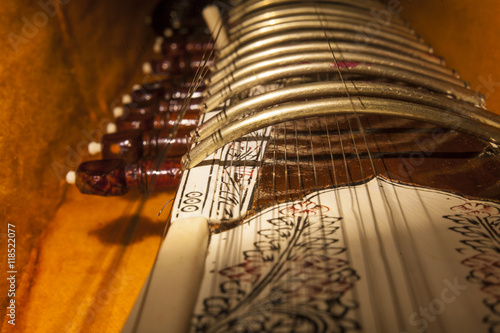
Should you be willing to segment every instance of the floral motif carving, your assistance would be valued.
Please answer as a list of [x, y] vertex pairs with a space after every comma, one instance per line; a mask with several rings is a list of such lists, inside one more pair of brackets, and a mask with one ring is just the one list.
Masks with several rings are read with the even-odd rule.
[[498, 208], [483, 204], [483, 203], [472, 202], [468, 202], [462, 205], [452, 207], [451, 210], [453, 210], [461, 213], [464, 215], [473, 217], [484, 218], [493, 216], [498, 215], [499, 211]]
[[243, 252], [244, 260], [237, 264], [220, 269], [217, 273], [220, 278], [218, 293], [204, 300], [204, 312], [195, 316], [194, 326], [197, 332], [333, 332], [359, 329], [361, 325], [348, 315], [359, 306], [356, 302], [344, 296], [359, 278], [346, 259], [344, 253], [347, 250], [334, 235], [340, 228], [340, 218], [327, 215], [329, 208], [310, 201], [292, 203], [279, 209], [277, 217], [267, 219], [258, 233], [258, 240], [253, 244], [253, 248]]
[[329, 208], [325, 206], [319, 205], [311, 201], [300, 201], [286, 207], [280, 210], [280, 213], [286, 216], [288, 215], [292, 216], [303, 215], [305, 214], [311, 216], [315, 216], [327, 213], [329, 210]]

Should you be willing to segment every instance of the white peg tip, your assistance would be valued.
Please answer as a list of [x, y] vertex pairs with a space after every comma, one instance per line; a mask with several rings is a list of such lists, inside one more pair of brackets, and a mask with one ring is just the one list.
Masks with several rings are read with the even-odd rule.
[[128, 94], [124, 94], [122, 97], [122, 102], [123, 104], [127, 104], [132, 102], [132, 99], [130, 95]]
[[162, 46], [164, 39], [163, 37], [159, 36], [157, 38], [156, 36], [155, 42], [153, 46], [153, 51], [156, 53], [161, 53]]
[[142, 86], [138, 84], [134, 84], [132, 88], [133, 91], [138, 90], [139, 90], [143, 87]]
[[117, 132], [117, 128], [115, 124], [113, 123], [109, 123], [106, 128], [108, 134], [115, 133]]
[[151, 74], [152, 72], [152, 67], [150, 63], [148, 62], [144, 62], [146, 63], [143, 63], [142, 69], [144, 74]]
[[114, 117], [117, 118], [118, 118], [124, 115], [124, 108], [122, 106], [118, 106], [114, 108], [112, 112]]
[[94, 142], [90, 142], [88, 146], [88, 150], [91, 155], [95, 155], [99, 153], [101, 153], [102, 149], [102, 145], [100, 143]]
[[66, 182], [69, 184], [75, 184], [76, 180], [76, 173], [73, 171], [69, 171], [66, 175]]

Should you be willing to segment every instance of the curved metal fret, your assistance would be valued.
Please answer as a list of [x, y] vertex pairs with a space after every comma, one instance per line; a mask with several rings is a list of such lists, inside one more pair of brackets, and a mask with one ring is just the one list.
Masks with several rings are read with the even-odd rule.
[[278, 89], [264, 94], [248, 98], [241, 102], [223, 109], [212, 118], [204, 123], [191, 133], [196, 143], [240, 118], [278, 104], [308, 98], [344, 96], [346, 88], [351, 95], [356, 96], [376, 97], [402, 100], [426, 105], [450, 112], [455, 112], [463, 117], [467, 117], [490, 126], [500, 128], [500, 117], [495, 114], [459, 101], [446, 97], [409, 87], [386, 83], [367, 82], [359, 81], [355, 83], [351, 82], [344, 84], [339, 82], [323, 81], [295, 85]]
[[[244, 79], [253, 74], [260, 73], [273, 68], [295, 64], [321, 62], [330, 62], [332, 57], [331, 53], [328, 49], [327, 51], [305, 52], [272, 58], [238, 69], [217, 81], [213, 79], [210, 81], [211, 85], [204, 93], [205, 96], [215, 95], [219, 91], [223, 90], [227, 86], [240, 79]], [[467, 85], [463, 81], [450, 74], [446, 74], [425, 69], [426, 68], [420, 68], [409, 62], [369, 55], [347, 52], [342, 52], [337, 55], [344, 59], [348, 59], [349, 64], [344, 66], [355, 66], [359, 63], [374, 64], [381, 65], [396, 69], [417, 73], [421, 75], [461, 87]]]
[[225, 100], [230, 98], [258, 84], [269, 84], [274, 81], [292, 78], [303, 77], [326, 74], [338, 74], [339, 71], [345, 74], [352, 74], [367, 77], [383, 78], [406, 83], [412, 85], [417, 86], [446, 95], [452, 96], [477, 106], [484, 106], [484, 98], [479, 94], [465, 87], [462, 87], [405, 70], [397, 69], [387, 66], [365, 63], [351, 62], [344, 60], [339, 65], [340, 69], [334, 62], [319, 62], [304, 64], [294, 64], [264, 71], [259, 73], [253, 73], [225, 86], [224, 88], [206, 99], [204, 103], [205, 107], [205, 112], [213, 110]]
[[459, 124], [454, 128], [496, 143], [500, 143], [500, 132], [498, 127], [492, 127], [455, 114], [421, 105], [405, 102], [372, 98], [358, 97], [355, 101], [348, 98], [331, 98], [302, 102], [296, 102], [291, 105], [280, 106], [249, 116], [218, 131], [199, 143], [182, 159], [182, 163], [185, 168], [192, 168], [220, 147], [244, 135], [265, 127], [285, 121], [309, 117], [351, 113], [353, 104], [359, 108], [357, 112], [362, 113], [398, 116], [432, 123], [437, 125], [446, 126], [453, 124]]
[[[241, 4], [233, 9], [229, 14], [228, 20], [230, 24], [233, 24], [247, 15], [260, 9], [266, 8], [267, 6], [274, 5], [292, 3], [299, 3], [303, 2], [299, 0], [274, 0], [270, 2], [263, 0], [254, 0], [250, 1], [246, 1]], [[368, 10], [373, 9], [382, 9], [383, 5], [379, 3], [372, 1], [368, 1], [364, 0], [355, 2], [348, 0], [337, 0], [333, 1], [317, 1], [317, 3], [325, 2], [343, 4], [354, 7]]]
[[[362, 25], [360, 24], [345, 23], [341, 22], [326, 22], [324, 27], [319, 21], [297, 21], [299, 22], [282, 23], [255, 30], [245, 35], [234, 41], [221, 50], [220, 51], [220, 56], [223, 57], [233, 52], [241, 46], [251, 41], [271, 35], [289, 32], [311, 29], [324, 29], [335, 31], [345, 31], [353, 33], [356, 33]], [[380, 30], [378, 31], [374, 31], [370, 37], [374, 37], [386, 40], [390, 42], [404, 46], [406, 48], [423, 52], [428, 52], [432, 50], [430, 47], [414, 40], [409, 40], [399, 36]]]
[[[328, 3], [317, 3], [313, 6], [300, 4], [276, 6], [272, 11], [266, 10], [258, 11], [246, 17], [244, 21], [229, 29], [230, 33], [238, 32], [247, 27], [266, 20], [274, 19], [284, 17], [292, 17], [296, 15], [311, 14], [317, 15], [317, 10], [321, 11], [322, 15], [341, 15], [345, 18], [362, 19], [369, 21], [373, 19], [369, 12], [363, 9], [358, 9], [354, 7], [348, 7], [336, 4]], [[408, 32], [414, 35], [415, 31], [407, 26], [403, 21], [398, 18], [396, 18], [389, 23], [390, 26], [403, 32]]]
[[[231, 35], [234, 41], [257, 30], [265, 28], [270, 26], [289, 23], [293, 22], [297, 25], [308, 24], [306, 23], [318, 21], [317, 13], [313, 13], [308, 15], [304, 14], [296, 15], [290, 15], [261, 21], [235, 32]], [[328, 21], [336, 22], [343, 25], [338, 26], [340, 30], [350, 30], [347, 28], [353, 25], [362, 26], [369, 22], [374, 18], [348, 18], [343, 15], [330, 14], [323, 12], [321, 15]], [[423, 41], [408, 29], [398, 29], [391, 26], [384, 26], [380, 29], [385, 33], [403, 38], [411, 41], [420, 42]], [[305, 28], [312, 28], [309, 24], [305, 26]]]
[[[225, 77], [231, 75], [237, 70], [252, 64], [275, 57], [285, 55], [306, 52], [319, 52], [330, 51], [330, 46], [323, 41], [310, 42], [309, 40], [298, 44], [287, 44], [283, 46], [270, 47], [264, 50], [251, 53], [232, 62], [223, 67], [218, 65], [220, 62], [215, 63], [213, 67], [214, 71], [208, 80], [210, 83], [219, 81]], [[351, 52], [376, 56], [383, 57], [389, 60], [391, 59], [413, 64], [417, 68], [425, 68], [433, 71], [458, 77], [456, 72], [448, 68], [438, 64], [405, 55], [398, 52], [363, 44], [355, 44], [343, 42], [335, 42], [335, 49], [341, 52]]]
[[[295, 31], [279, 33], [253, 41], [241, 46], [232, 53], [219, 57], [217, 68], [225, 66], [239, 58], [248, 54], [268, 47], [286, 43], [293, 43], [314, 40], [324, 41], [325, 37], [325, 32], [319, 29], [303, 29]], [[337, 42], [345, 41], [361, 45], [371, 45], [387, 49], [438, 64], [444, 63], [442, 59], [430, 53], [412, 48], [373, 36], [360, 35], [354, 32], [346, 31], [338, 31], [326, 30], [326, 37]]]

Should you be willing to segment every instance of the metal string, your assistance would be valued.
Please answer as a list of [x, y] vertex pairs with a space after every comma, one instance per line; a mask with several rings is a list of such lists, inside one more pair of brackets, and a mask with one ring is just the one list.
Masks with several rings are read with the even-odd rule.
[[[366, 136], [365, 131], [358, 114], [354, 103], [347, 88], [346, 82], [344, 78], [334, 51], [332, 46], [332, 42], [328, 38], [325, 30], [324, 29], [325, 36], [330, 48], [340, 79], [344, 84], [347, 97], [351, 100], [354, 115], [356, 119], [358, 126], [360, 132], [367, 150], [367, 152], [371, 166], [375, 174], [378, 175], [378, 172], [375, 166], [370, 150]], [[368, 200], [375, 224], [375, 229], [378, 241], [382, 245], [380, 254], [384, 263], [384, 269], [390, 285], [394, 285], [394, 281], [392, 281], [392, 274], [390, 273], [389, 264], [385, 250], [383, 247], [383, 240], [377, 225], [378, 225], [373, 202], [368, 186], [364, 185], [368, 196]], [[359, 164], [361, 175], [363, 180], [366, 179], [359, 153], [352, 130], [349, 117], [345, 116], [348, 126], [356, 156]], [[399, 303], [393, 289], [391, 295], [391, 297], [395, 306], [396, 318], [400, 327], [404, 327], [404, 322]], [[386, 203], [385, 207], [389, 206], [386, 196], [382, 193]], [[322, 21], [320, 16], [318, 13], [318, 17], [321, 23]], [[359, 206], [359, 201], [356, 194], [356, 198]], [[358, 98], [362, 106], [363, 105], [360, 99]], [[379, 309], [377, 306], [373, 309]], [[379, 327], [382, 325], [379, 321]], [[381, 185], [377, 188], [381, 189]], [[379, 182], [378, 177], [376, 182]], [[355, 86], [354, 82], [351, 83]]]
[[[379, 186], [383, 199], [385, 199], [386, 204], [384, 207], [388, 216], [388, 220], [392, 222], [391, 225], [391, 232], [397, 248], [400, 252], [401, 248], [401, 245], [397, 236], [394, 217], [387, 199], [386, 195], [382, 186]], [[405, 273], [405, 278], [408, 290], [410, 290], [412, 297], [412, 302], [416, 307], [418, 303], [416, 299], [415, 291], [411, 288], [411, 284], [409, 281], [411, 274], [407, 266], [405, 260], [400, 259], [401, 264], [404, 269]], [[375, 167], [367, 142], [366, 136], [362, 125], [358, 115], [354, 109], [354, 113], [356, 117], [361, 133], [366, 145], [368, 154], [373, 168], [376, 174], [379, 174]], [[404, 212], [398, 197], [396, 189], [394, 189], [399, 205], [399, 209], [404, 217]], [[402, 317], [400, 312], [398, 319], [401, 319], [399, 324], [402, 325]], [[420, 197], [420, 201], [423, 207], [425, 206], [421, 198]], [[345, 82], [343, 78], [341, 73], [339, 73], [343, 82]], [[387, 266], [388, 264], [386, 257], [384, 261]], [[428, 295], [431, 295], [427, 286], [427, 291]], [[378, 149], [378, 143], [374, 140], [377, 147]], [[385, 170], [389, 173], [384, 163]], [[391, 276], [387, 270], [387, 276]], [[413, 247], [415, 248], [413, 241], [412, 243]], [[396, 310], [400, 309], [398, 305]], [[347, 87], [346, 87], [347, 95], [348, 94]], [[412, 253], [416, 251], [408, 251]], [[385, 258], [385, 256], [383, 251], [382, 255], [383, 254]], [[355, 87], [354, 81], [353, 83], [354, 87]], [[406, 218], [404, 218], [406, 224]], [[336, 64], [338, 62], [335, 60]], [[378, 179], [376, 180], [380, 183]], [[352, 139], [354, 140], [354, 136]], [[422, 280], [426, 281], [425, 279]], [[371, 198], [370, 201], [371, 204]]]
[[[331, 168], [330, 176], [333, 180], [335, 199], [338, 208], [339, 216], [343, 220], [345, 216], [343, 210], [343, 206], [340, 193], [339, 192], [339, 183], [337, 177], [337, 172], [335, 164], [335, 159], [333, 156], [332, 138], [330, 135], [330, 131], [328, 123], [325, 117], [321, 118], [324, 120], [325, 126], [326, 137], [328, 141], [328, 147], [327, 152], [330, 156]], [[340, 142], [343, 159], [347, 180], [346, 184], [353, 183], [350, 179], [350, 172], [348, 168], [347, 162], [342, 140], [340, 135], [340, 131], [337, 116], [335, 115], [335, 119], [337, 126], [337, 131], [339, 131], [339, 142]], [[349, 240], [347, 236], [347, 232], [345, 228], [341, 227], [340, 230], [342, 233], [342, 237], [344, 241], [345, 248], [349, 249], [350, 247]], [[359, 300], [359, 294], [357, 288], [353, 288], [352, 291], [355, 300]], [[351, 251], [347, 250], [346, 253], [347, 262], [351, 263], [352, 261]], [[359, 312], [355, 311], [355, 316], [358, 322], [362, 322], [359, 317]], [[362, 252], [367, 253], [366, 249], [364, 249], [365, 245], [364, 243], [359, 245], [363, 248]], [[352, 192], [352, 188], [348, 187], [350, 192]], [[341, 225], [343, 222], [341, 219]], [[366, 267], [366, 261], [365, 264]]]
[[[197, 90], [203, 79], [209, 70], [207, 64], [209, 60], [214, 54], [215, 42], [213, 45], [208, 55], [206, 50], [202, 58], [203, 65], [197, 69], [188, 93], [188, 97], [185, 99], [180, 111], [172, 128], [167, 138], [167, 142], [169, 142], [162, 151], [160, 151], [156, 160], [156, 169], [158, 170], [168, 154], [171, 146], [170, 144], [176, 135], [181, 122], [187, 110], [190, 101], [194, 92]], [[158, 262], [159, 248], [154, 262], [152, 271], [145, 283], [145, 292], [140, 304], [137, 318], [133, 326], [133, 332], [137, 332], [140, 322], [142, 318], [142, 314], [150, 287], [152, 274], [154, 273], [154, 268]], [[132, 219], [132, 223], [136, 224], [140, 218], [140, 214], [144, 206], [146, 201], [149, 197], [154, 189], [156, 177], [156, 174], [154, 174], [143, 195], [139, 203], [139, 205]], [[162, 237], [163, 240], [170, 225], [170, 222], [165, 225]], [[223, 25], [221, 25], [215, 39], [217, 39]], [[168, 221], [170, 221], [171, 214], [170, 212]]]
[[[311, 152], [313, 177], [315, 185], [315, 192], [319, 193], [320, 190], [318, 182], [318, 178], [315, 158], [312, 129], [311, 131], [310, 117], [304, 120], [307, 122], [309, 134], [309, 140]], [[321, 224], [321, 231], [323, 242], [323, 254], [324, 260], [325, 258], [330, 265], [334, 263], [327, 260], [328, 256], [327, 237], [325, 229], [325, 225], [324, 221], [325, 221], [324, 215], [322, 210], [320, 207], [319, 212], [319, 220]], [[321, 196], [317, 194], [318, 205], [322, 208]], [[328, 280], [330, 278], [329, 273], [326, 272]], [[311, 227], [314, 231], [315, 226], [311, 225], [310, 229]], [[335, 237], [335, 235], [331, 235], [330, 237]], [[328, 272], [331, 270], [328, 268]], [[319, 125], [319, 118], [318, 123]], [[321, 127], [318, 128], [321, 129]], [[328, 267], [329, 268], [333, 267]]]
[[[302, 173], [302, 168], [300, 159], [299, 142], [297, 127], [297, 120], [293, 120], [293, 129], [295, 144], [295, 149], [297, 169], [297, 178], [299, 189], [299, 198], [305, 198], [306, 194]], [[302, 206], [302, 210], [300, 218], [305, 221], [308, 217], [307, 209], [303, 209], [304, 207]], [[306, 288], [299, 288], [299, 292], [303, 294], [305, 300], [307, 295], [306, 296], [307, 291]], [[305, 231], [305, 225], [303, 225], [301, 231]], [[287, 262], [288, 266], [293, 265], [288, 260]], [[307, 271], [306, 273], [305, 275], [307, 275]]]
[[[359, 199], [356, 188], [352, 188], [349, 186], [349, 191], [354, 193], [354, 197], [351, 192], [351, 198], [355, 198], [360, 221], [359, 222], [361, 232], [360, 239], [364, 240], [360, 244], [362, 249], [364, 266], [369, 269], [371, 261], [368, 259], [370, 255], [365, 245], [366, 235]], [[328, 43], [334, 61], [337, 68], [339, 77], [342, 83], [344, 84], [347, 97], [350, 99], [352, 107], [354, 113], [356, 113], [356, 109], [348, 90], [337, 60], [331, 42], [327, 36], [326, 30], [324, 30], [325, 38]], [[348, 184], [352, 182], [349, 165], [347, 160], [337, 115], [335, 117], [340, 144], [346, 170], [346, 175], [348, 180]], [[348, 116], [343, 116], [349, 129], [349, 131], [360, 169], [362, 180], [365, 179], [364, 171], [353, 134], [352, 127]], [[374, 297], [369, 297], [373, 309], [378, 311], [379, 307], [375, 303]], [[376, 290], [371, 279], [367, 279], [371, 290]], [[379, 316], [375, 316], [377, 321], [376, 325], [380, 328], [382, 324], [380, 323]], [[321, 17], [318, 10], [318, 17], [320, 22], [322, 22]], [[370, 196], [369, 199], [371, 201]]]

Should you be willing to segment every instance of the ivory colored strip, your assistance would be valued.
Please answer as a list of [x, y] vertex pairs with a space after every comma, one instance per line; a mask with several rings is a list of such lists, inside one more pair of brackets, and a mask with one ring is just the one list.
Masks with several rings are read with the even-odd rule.
[[143, 332], [154, 333], [166, 332], [173, 333], [186, 333], [189, 328], [192, 314], [198, 294], [203, 275], [209, 237], [208, 222], [204, 217], [182, 219], [175, 221], [170, 228], [166, 238], [161, 247], [150, 279], [149, 288], [145, 285], [121, 333]]

